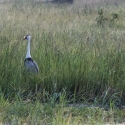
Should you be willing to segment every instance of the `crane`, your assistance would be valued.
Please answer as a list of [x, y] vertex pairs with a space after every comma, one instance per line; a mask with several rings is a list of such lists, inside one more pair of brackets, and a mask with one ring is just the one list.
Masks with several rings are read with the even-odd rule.
[[24, 40], [27, 40], [28, 41], [27, 48], [26, 59], [25, 57], [24, 64], [25, 66], [28, 71], [28, 72], [37, 73], [39, 72], [39, 68], [37, 64], [32, 58], [30, 52], [30, 46], [31, 36], [30, 35], [26, 35], [24, 38]]

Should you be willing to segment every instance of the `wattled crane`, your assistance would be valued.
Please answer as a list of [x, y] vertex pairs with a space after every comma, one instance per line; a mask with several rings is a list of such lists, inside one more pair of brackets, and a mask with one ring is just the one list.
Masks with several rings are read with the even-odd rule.
[[24, 61], [24, 64], [26, 68], [29, 72], [36, 73], [40, 72], [39, 71], [39, 68], [37, 64], [32, 58], [30, 54], [30, 44], [31, 36], [30, 35], [26, 35], [24, 38], [24, 40], [27, 40], [28, 41], [27, 50], [26, 57]]

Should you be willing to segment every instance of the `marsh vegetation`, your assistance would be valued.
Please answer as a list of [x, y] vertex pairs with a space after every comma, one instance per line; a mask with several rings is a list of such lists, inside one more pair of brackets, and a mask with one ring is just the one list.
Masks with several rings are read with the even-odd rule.
[[[120, 123], [125, 121], [125, 108], [124, 110], [125, 98], [125, 20], [125, 5], [124, 0], [97, 0], [94, 2], [91, 0], [87, 1], [83, 0], [78, 0], [71, 4], [62, 3], [64, 4], [38, 2], [34, 2], [34, 0], [15, 0], [11, 1], [7, 0], [4, 1], [0, 0], [0, 18], [1, 16], [0, 25], [0, 120], [2, 123], [19, 124], [21, 125], [25, 123], [32, 125], [36, 124], [41, 125], [76, 125], [91, 124]], [[32, 35], [31, 48], [31, 54], [39, 66], [40, 71], [38, 75], [29, 74], [25, 71], [24, 64], [27, 43], [21, 39], [27, 34]], [[81, 104], [86, 104], [82, 106]]]

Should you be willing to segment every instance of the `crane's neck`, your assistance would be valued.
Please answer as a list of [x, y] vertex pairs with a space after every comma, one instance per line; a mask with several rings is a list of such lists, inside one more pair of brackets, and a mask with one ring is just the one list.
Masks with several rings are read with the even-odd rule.
[[29, 37], [28, 42], [27, 49], [26, 58], [31, 58], [30, 51], [30, 39]]

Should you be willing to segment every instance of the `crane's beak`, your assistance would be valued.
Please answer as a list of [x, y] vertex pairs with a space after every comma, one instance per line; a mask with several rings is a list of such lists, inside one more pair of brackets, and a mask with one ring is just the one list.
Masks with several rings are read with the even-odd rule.
[[23, 40], [27, 39], [25, 35], [23, 39]]

